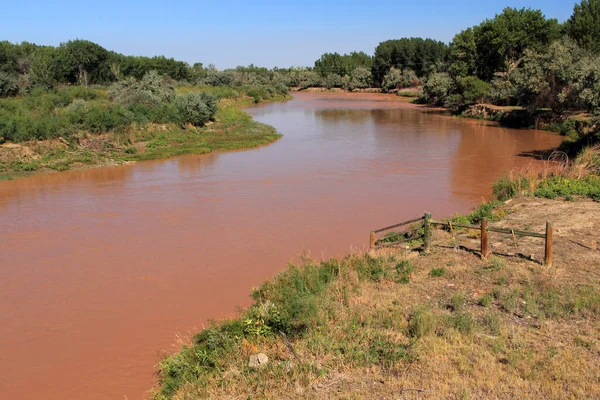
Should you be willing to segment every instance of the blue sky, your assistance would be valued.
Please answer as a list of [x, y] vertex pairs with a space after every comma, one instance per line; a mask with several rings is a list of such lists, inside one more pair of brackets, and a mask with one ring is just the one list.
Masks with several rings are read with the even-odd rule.
[[557, 18], [561, 23], [571, 15], [576, 0], [506, 0], [490, 1], [460, 0], [448, 1], [426, 0], [317, 1], [313, 0], [279, 1], [203, 1], [105, 0], [54, 1], [34, 0], [11, 1], [5, 0], [2, 5], [2, 22], [0, 26], [0, 39], [15, 42], [26, 41], [53, 46], [73, 38], [89, 39], [111, 50], [134, 55], [163, 55], [192, 63], [196, 62], [213, 63], [220, 69], [252, 63], [269, 67], [277, 66], [282, 67], [310, 65], [324, 52], [339, 52], [364, 51], [371, 55], [378, 43], [385, 40], [413, 36], [428, 37], [447, 42], [458, 32], [498, 13], [506, 6], [541, 9], [547, 17]]

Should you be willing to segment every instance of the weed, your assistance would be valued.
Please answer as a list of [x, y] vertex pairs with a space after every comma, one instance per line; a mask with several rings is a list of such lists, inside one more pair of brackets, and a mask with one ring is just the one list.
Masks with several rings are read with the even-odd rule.
[[486, 308], [490, 306], [492, 302], [492, 297], [489, 295], [484, 295], [478, 299], [477, 304], [483, 307], [487, 307]]
[[474, 332], [476, 324], [472, 315], [468, 313], [458, 312], [448, 317], [448, 322], [449, 320], [451, 326], [455, 329], [462, 334], [466, 335], [470, 335]]
[[483, 326], [488, 330], [491, 335], [499, 336], [501, 332], [503, 324], [501, 318], [495, 313], [485, 314], [483, 321]]
[[466, 303], [466, 299], [464, 294], [460, 292], [456, 292], [451, 298], [449, 304], [450, 308], [455, 312], [461, 312], [463, 309]]
[[436, 326], [436, 321], [434, 316], [430, 308], [425, 306], [421, 306], [419, 307], [415, 307], [412, 312], [409, 319], [408, 330], [409, 335], [414, 338], [420, 338], [428, 335], [433, 332]]
[[411, 263], [407, 260], [402, 260], [396, 264], [395, 271], [396, 269], [396, 275], [395, 279], [397, 283], [406, 284], [410, 282], [410, 277], [414, 270], [414, 268]]
[[429, 274], [430, 277], [441, 277], [445, 275], [446, 273], [446, 269], [443, 267], [439, 267], [441, 268], [432, 268]]

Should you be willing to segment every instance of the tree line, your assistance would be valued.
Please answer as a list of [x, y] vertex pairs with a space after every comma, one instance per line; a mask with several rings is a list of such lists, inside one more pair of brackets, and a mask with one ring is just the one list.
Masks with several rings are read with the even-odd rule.
[[219, 71], [213, 65], [191, 64], [162, 56], [152, 57], [128, 56], [107, 50], [95, 43], [84, 40], [72, 40], [55, 47], [37, 45], [25, 42], [18, 44], [0, 41], [0, 97], [27, 93], [36, 88], [49, 89], [58, 84], [88, 85], [93, 84], [107, 85], [128, 78], [140, 79], [153, 70], [175, 82], [214, 86], [261, 86], [305, 88], [316, 87], [353, 89], [376, 88], [389, 92], [409, 87], [423, 87], [421, 101], [456, 108], [484, 100], [495, 104], [524, 106], [530, 109], [547, 107], [558, 113], [575, 107], [596, 111], [600, 104], [600, 0], [583, 0], [574, 5], [573, 15], [563, 23], [545, 16], [541, 10], [506, 8], [500, 13], [458, 33], [449, 44], [434, 40], [412, 37], [380, 42], [372, 56], [361, 51], [348, 54], [324, 53], [311, 67], [267, 68], [252, 65]]

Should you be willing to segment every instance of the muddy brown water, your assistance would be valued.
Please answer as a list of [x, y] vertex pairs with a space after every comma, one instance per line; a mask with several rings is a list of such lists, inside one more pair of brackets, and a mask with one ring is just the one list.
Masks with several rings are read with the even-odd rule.
[[561, 138], [546, 132], [503, 129], [484, 122], [452, 118], [431, 110], [427, 112], [384, 95], [295, 94], [293, 101], [256, 106], [248, 110], [257, 120], [273, 125], [285, 136], [275, 144], [252, 150], [185, 157], [128, 166], [51, 174], [0, 183], [0, 398], [21, 399], [43, 398], [130, 399], [148, 398], [160, 352], [174, 352], [174, 344], [202, 327], [210, 319], [235, 314], [237, 306], [248, 305], [250, 289], [284, 268], [285, 264], [306, 250], [316, 258], [340, 256], [367, 248], [368, 231], [431, 211], [435, 218], [465, 211], [491, 194], [490, 184], [513, 168], [537, 162], [530, 153], [557, 147]]

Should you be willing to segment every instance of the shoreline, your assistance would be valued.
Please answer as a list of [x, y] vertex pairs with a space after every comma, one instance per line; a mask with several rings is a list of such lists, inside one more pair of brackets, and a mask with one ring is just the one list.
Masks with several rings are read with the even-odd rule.
[[[195, 154], [200, 155], [218, 151], [245, 150], [273, 143], [283, 136], [272, 127], [256, 121], [242, 109], [254, 104], [250, 99], [225, 99], [220, 100], [215, 120], [202, 127], [187, 126], [183, 128], [172, 124], [147, 124], [143, 126], [133, 124], [124, 132], [111, 132], [99, 135], [84, 134], [75, 145], [61, 138], [56, 139], [18, 143], [9, 142], [0, 145], [0, 181], [16, 179], [65, 171], [74, 171], [116, 166], [132, 165], [142, 161], [166, 159], [178, 156]], [[261, 103], [288, 101], [288, 96], [261, 101]]]

